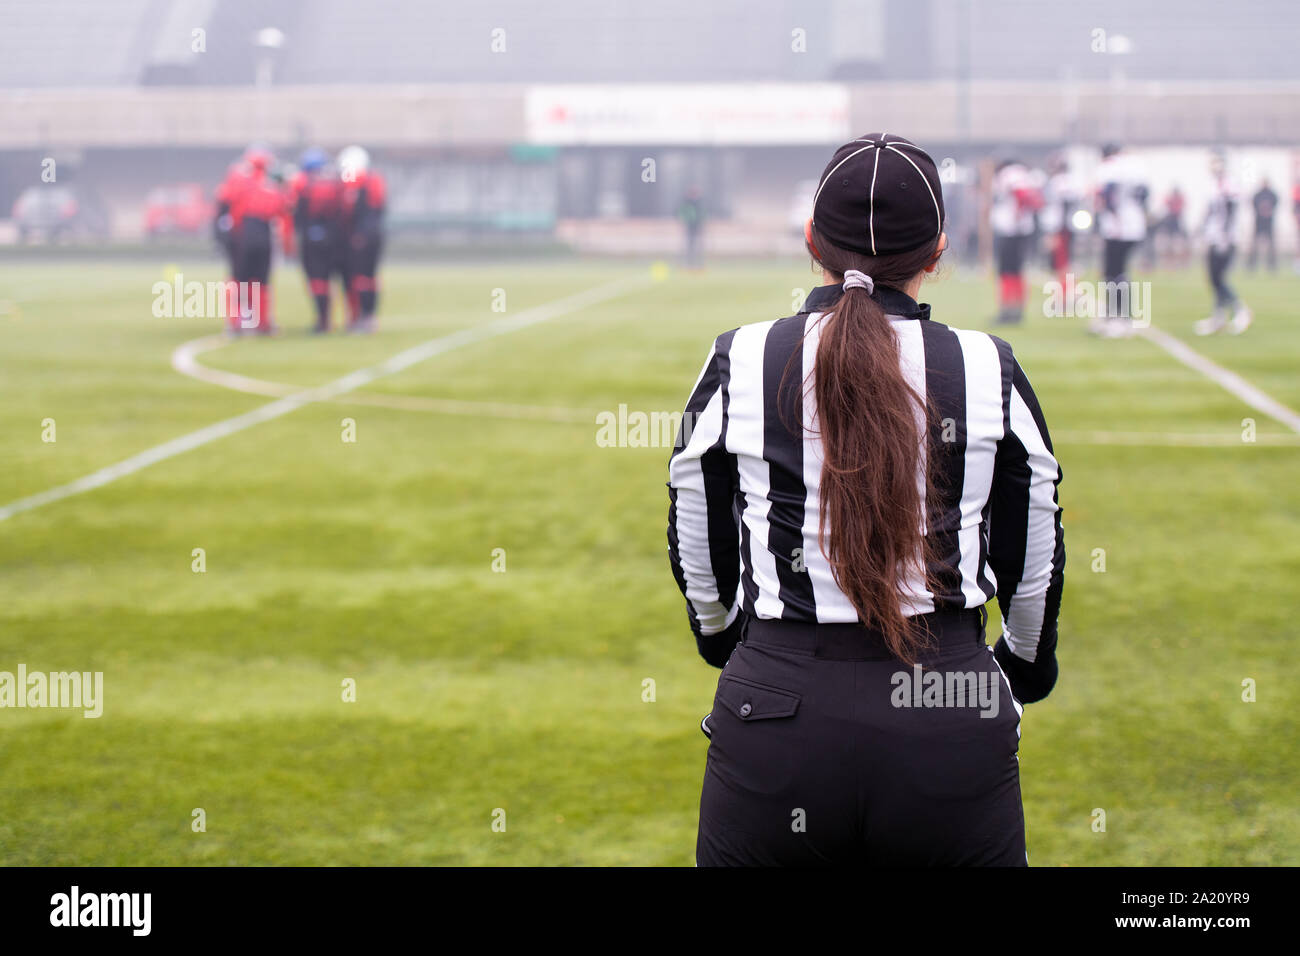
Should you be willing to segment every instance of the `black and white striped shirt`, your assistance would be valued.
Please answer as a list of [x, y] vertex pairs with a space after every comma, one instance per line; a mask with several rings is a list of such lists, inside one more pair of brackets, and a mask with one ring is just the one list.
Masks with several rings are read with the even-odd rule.
[[[854, 623], [859, 617], [837, 584], [819, 542], [819, 491], [822, 457], [811, 379], [823, 314], [842, 294], [839, 286], [820, 286], [809, 295], [802, 312], [792, 317], [743, 326], [718, 336], [692, 392], [670, 463], [669, 551], [674, 574], [687, 602], [689, 621], [698, 639], [728, 631], [742, 611], [750, 617], [824, 623]], [[1065, 556], [1057, 487], [1062, 477], [1036, 397], [1007, 343], [984, 332], [953, 329], [929, 319], [929, 309], [899, 291], [878, 286], [872, 296], [884, 307], [898, 338], [904, 374], [935, 411], [926, 453], [940, 456], [933, 469], [933, 487], [942, 500], [927, 502], [927, 535], [935, 545], [934, 591], [918, 579], [905, 582], [899, 597], [905, 615], [947, 609], [978, 608], [996, 595], [1003, 613], [1005, 647], [1024, 663], [1050, 656], [1055, 680], [1054, 652]], [[803, 423], [803, 435], [794, 435], [784, 422]]]

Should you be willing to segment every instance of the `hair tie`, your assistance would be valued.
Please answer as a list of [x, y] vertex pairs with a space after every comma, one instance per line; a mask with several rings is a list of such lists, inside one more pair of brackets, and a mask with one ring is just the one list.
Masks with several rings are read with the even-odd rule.
[[854, 270], [850, 269], [845, 271], [843, 281], [843, 289], [846, 291], [853, 288], [863, 288], [867, 291], [868, 295], [872, 294], [874, 290], [874, 282], [870, 276], [858, 270]]

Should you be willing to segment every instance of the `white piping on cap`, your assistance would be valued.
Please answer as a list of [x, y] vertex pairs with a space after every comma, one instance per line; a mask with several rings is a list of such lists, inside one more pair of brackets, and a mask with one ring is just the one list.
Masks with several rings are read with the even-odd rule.
[[827, 174], [818, 188], [814, 196], [813, 207], [812, 211], [815, 215], [815, 207], [821, 191], [838, 168], [854, 156], [869, 149], [873, 148], [876, 144], [873, 142], [867, 146], [855, 151], [847, 156], [833, 167]]
[[882, 150], [878, 150], [875, 159], [875, 163], [873, 167], [873, 176], [869, 194], [869, 226], [872, 252], [873, 256], [876, 255], [876, 245], [874, 235], [874, 188], [877, 176], [879, 160]]
[[[933, 190], [930, 186], [928, 180], [913, 160], [900, 150], [891, 144], [884, 147], [895, 152], [909, 162], [918, 173], [930, 194], [933, 202], [936, 213], [937, 226], [936, 231], [936, 239], [942, 230], [942, 217], [937, 200]], [[873, 240], [873, 254], [874, 252], [874, 238]]]

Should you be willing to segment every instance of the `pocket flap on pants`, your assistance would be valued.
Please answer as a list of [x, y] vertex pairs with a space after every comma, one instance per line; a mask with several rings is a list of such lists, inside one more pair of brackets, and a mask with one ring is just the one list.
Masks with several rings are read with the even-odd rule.
[[794, 716], [801, 698], [792, 692], [766, 686], [736, 676], [724, 675], [720, 681], [717, 693], [718, 700], [743, 720], [753, 720]]

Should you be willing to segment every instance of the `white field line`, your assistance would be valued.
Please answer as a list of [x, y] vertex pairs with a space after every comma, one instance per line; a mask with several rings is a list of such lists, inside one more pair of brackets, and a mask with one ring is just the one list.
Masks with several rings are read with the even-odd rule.
[[[592, 423], [595, 419], [595, 411], [570, 408], [407, 396], [352, 393], [334, 398], [336, 402], [472, 417], [552, 421], [562, 423]], [[1054, 442], [1065, 445], [1127, 446], [1136, 447], [1215, 447], [1250, 446], [1236, 430], [1220, 433], [1168, 432], [1090, 430], [1063, 430], [1052, 434]], [[202, 381], [242, 392], [272, 396], [284, 396], [301, 392], [301, 386], [252, 378], [225, 371], [208, 368], [197, 361], [197, 357], [228, 344], [229, 339], [219, 334], [192, 340], [177, 347], [172, 356], [173, 367], [180, 373]], [[1300, 435], [1257, 435], [1253, 444], [1272, 446], [1300, 445]]]
[[1143, 335], [1188, 367], [1199, 372], [1254, 409], [1274, 419], [1292, 431], [1300, 435], [1300, 414], [1274, 399], [1238, 375], [1218, 365], [1194, 350], [1175, 337], [1153, 326], [1140, 330]]
[[215, 334], [188, 341], [175, 348], [170, 359], [172, 368], [179, 373], [195, 379], [241, 392], [276, 397], [283, 397], [304, 391], [301, 387], [283, 383], [278, 383], [249, 378], [238, 374], [203, 366], [195, 359], [198, 355], [221, 348], [230, 341], [225, 335]]
[[[549, 421], [566, 423], [595, 421], [595, 412], [563, 407], [395, 395], [349, 393], [329, 400], [343, 403], [475, 417]], [[211, 335], [185, 342], [174, 350], [171, 359], [172, 367], [179, 373], [203, 382], [246, 393], [275, 397], [287, 396], [303, 391], [302, 386], [253, 378], [204, 366], [197, 360], [198, 356], [222, 347], [231, 341], [223, 335]]]
[[650, 283], [648, 278], [628, 278], [601, 285], [521, 312], [515, 315], [432, 339], [398, 353], [378, 365], [357, 370], [320, 387], [302, 390], [240, 415], [216, 423], [164, 443], [66, 484], [12, 502], [0, 508], [0, 521], [57, 501], [102, 487], [118, 479], [212, 442], [290, 413], [310, 403], [332, 399], [433, 357], [469, 345], [511, 333], [622, 295], [633, 288]]

